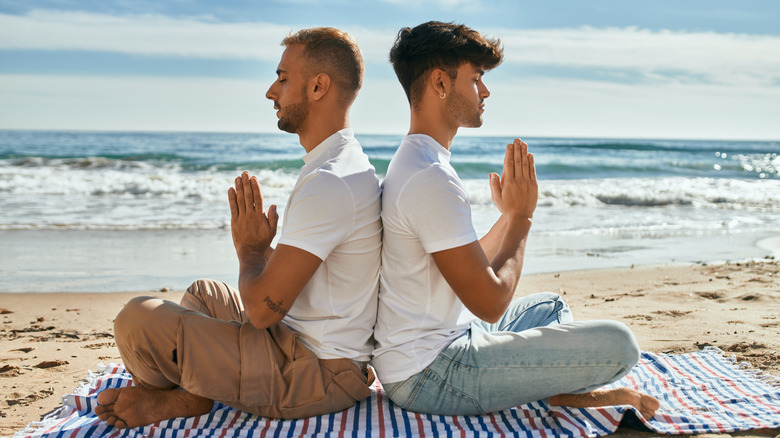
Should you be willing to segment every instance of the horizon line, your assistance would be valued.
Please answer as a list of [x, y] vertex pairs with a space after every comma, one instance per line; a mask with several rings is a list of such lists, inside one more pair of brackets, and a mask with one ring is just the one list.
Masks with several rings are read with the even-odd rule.
[[[592, 139], [607, 140], [645, 140], [668, 141], [721, 141], [762, 142], [780, 142], [780, 138], [750, 138], [726, 137], [718, 138], [696, 137], [661, 137], [625, 136], [605, 135], [601, 136], [587, 135], [560, 135], [538, 134], [519, 136], [508, 134], [480, 134], [460, 133], [455, 137], [486, 138], [531, 138], [554, 139], [579, 139], [588, 140]], [[96, 129], [74, 128], [67, 129], [57, 128], [8, 128], [0, 127], [0, 131], [69, 132], [98, 133], [142, 133], [165, 134], [238, 134], [261, 135], [293, 135], [284, 132], [252, 131], [188, 130], [181, 130], [177, 129], [167, 130], [121, 129]], [[360, 132], [353, 129], [356, 135], [396, 136], [403, 137], [405, 133]]]

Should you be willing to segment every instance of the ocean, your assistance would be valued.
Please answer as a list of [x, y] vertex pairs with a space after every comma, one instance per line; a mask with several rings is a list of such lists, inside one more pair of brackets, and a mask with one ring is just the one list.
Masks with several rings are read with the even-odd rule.
[[[235, 262], [229, 237], [229, 211], [226, 192], [237, 175], [245, 169], [258, 176], [267, 204], [278, 204], [280, 213], [296, 180], [304, 152], [293, 134], [0, 131], [0, 238], [6, 241], [0, 260], [0, 291], [86, 290], [156, 288], [160, 281], [170, 281], [172, 287], [185, 287], [184, 278], [195, 274], [212, 275], [207, 266], [220, 266], [215, 276], [232, 276]], [[530, 241], [525, 272], [628, 266], [634, 264], [728, 260], [766, 257], [773, 252], [760, 242], [780, 235], [780, 141], [661, 140], [548, 138], [524, 138], [535, 158], [541, 188]], [[452, 143], [452, 161], [471, 197], [473, 221], [478, 234], [486, 233], [498, 214], [491, 201], [487, 178], [489, 172], [500, 173], [506, 144], [513, 139], [505, 137], [473, 137], [461, 135]], [[71, 250], [85, 239], [99, 255], [105, 242], [95, 235], [126, 248], [128, 258], [141, 257], [129, 267], [118, 253], [116, 267], [97, 277], [123, 281], [76, 281], [82, 277], [97, 278], [86, 265], [74, 270], [74, 256], [59, 251], [51, 241], [68, 241]], [[173, 235], [182, 252], [206, 251], [196, 273], [183, 268], [175, 276], [153, 276], [146, 271], [163, 271], [165, 252], [153, 242], [169, 245]], [[402, 136], [356, 134], [381, 178]], [[36, 262], [36, 256], [50, 264], [67, 263], [57, 268], [22, 265]], [[144, 257], [155, 263], [154, 268], [144, 269]], [[41, 246], [23, 242], [43, 238]], [[187, 236], [197, 239], [188, 250]], [[209, 254], [220, 259], [209, 262]]]

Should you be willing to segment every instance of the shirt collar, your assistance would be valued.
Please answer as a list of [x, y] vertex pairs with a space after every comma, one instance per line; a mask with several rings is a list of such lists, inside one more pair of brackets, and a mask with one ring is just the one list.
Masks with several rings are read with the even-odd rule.
[[306, 166], [309, 166], [313, 164], [319, 164], [320, 161], [324, 161], [323, 157], [326, 156], [326, 151], [327, 151], [338, 145], [342, 145], [354, 140], [354, 134], [352, 128], [346, 128], [336, 132], [324, 140], [304, 156], [303, 160]]
[[441, 161], [449, 163], [451, 155], [451, 151], [447, 149], [430, 136], [426, 134], [408, 134], [404, 137], [415, 143], [426, 152], [432, 152], [439, 156]]

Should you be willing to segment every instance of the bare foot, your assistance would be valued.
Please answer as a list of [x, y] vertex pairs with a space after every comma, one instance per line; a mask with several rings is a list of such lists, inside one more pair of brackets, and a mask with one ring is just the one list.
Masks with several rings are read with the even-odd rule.
[[609, 390], [599, 390], [583, 394], [564, 394], [555, 396], [548, 398], [548, 403], [552, 406], [563, 406], [577, 408], [596, 407], [620, 405], [630, 405], [636, 408], [645, 419], [651, 419], [660, 406], [660, 402], [654, 397], [629, 388], [618, 388]]
[[97, 398], [99, 405], [94, 409], [100, 420], [121, 429], [138, 427], [151, 424], [171, 418], [196, 416], [206, 414], [212, 409], [213, 401], [189, 393], [181, 389], [161, 390], [149, 389], [134, 386], [130, 387], [106, 389], [98, 394]]

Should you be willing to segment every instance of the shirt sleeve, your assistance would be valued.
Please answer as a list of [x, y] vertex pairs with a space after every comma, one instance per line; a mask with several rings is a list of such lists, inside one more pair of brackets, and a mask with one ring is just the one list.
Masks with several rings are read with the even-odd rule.
[[289, 245], [311, 253], [324, 261], [333, 249], [344, 241], [350, 233], [354, 219], [354, 202], [352, 194], [345, 182], [335, 175], [325, 172], [318, 172], [308, 177], [289, 201], [286, 218], [278, 244]]
[[473, 227], [469, 199], [458, 177], [438, 164], [414, 174], [406, 184], [398, 205], [399, 210], [417, 236], [426, 252], [432, 253], [465, 245], [478, 239]]

